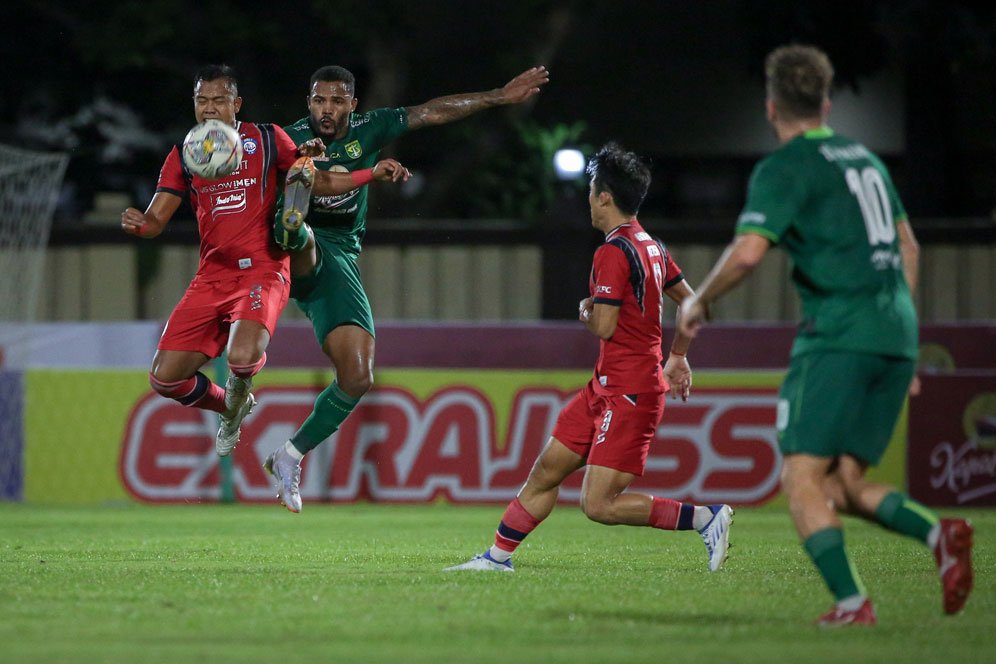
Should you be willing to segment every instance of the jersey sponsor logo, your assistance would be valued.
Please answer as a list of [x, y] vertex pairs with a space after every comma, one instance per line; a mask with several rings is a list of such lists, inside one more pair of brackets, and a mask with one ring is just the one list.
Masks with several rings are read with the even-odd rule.
[[358, 127], [371, 121], [369, 114], [358, 115], [354, 114], [350, 116], [350, 127]]
[[258, 148], [258, 144], [256, 140], [252, 138], [243, 138], [243, 149], [244, 153], [250, 155], [255, 154]]
[[740, 215], [737, 224], [752, 224], [763, 225], [766, 221], [766, 215], [759, 212], [745, 212]]
[[212, 212], [212, 217], [215, 218], [222, 215], [240, 212], [246, 209], [246, 189], [240, 188], [234, 190], [215, 193], [210, 194], [210, 205]]
[[611, 294], [612, 290], [611, 286], [607, 285], [596, 285], [596, 294]]
[[205, 193], [210, 193], [224, 191], [236, 188], [250, 188], [256, 185], [258, 181], [257, 178], [244, 178], [234, 180], [219, 182], [204, 186], [199, 187], [200, 192]]
[[[313, 197], [311, 205], [313, 209], [321, 209], [325, 212], [337, 214], [348, 214], [356, 211], [357, 205], [354, 200], [359, 194], [361, 187], [341, 194], [318, 196]], [[336, 164], [327, 169], [331, 172], [342, 173], [349, 173], [348, 169], [341, 165]]]
[[871, 256], [871, 262], [874, 269], [880, 271], [890, 269], [899, 269], [902, 263], [901, 254], [890, 249], [876, 249]]
[[[425, 502], [442, 498], [452, 502], [508, 502], [516, 495], [554, 426], [560, 411], [575, 394], [545, 387], [521, 387], [513, 399], [502, 445], [498, 442], [495, 404], [485, 394], [466, 385], [450, 385], [423, 399], [402, 387], [378, 387], [367, 394], [337, 433], [304, 458], [301, 489], [305, 502], [319, 500], [350, 501]], [[697, 390], [694, 402], [670, 404], [651, 444], [645, 475], [634, 482], [635, 488], [689, 502], [764, 503], [776, 494], [781, 463], [774, 432], [776, 390], [704, 390]], [[213, 444], [217, 423], [215, 414], [183, 406], [150, 392], [134, 405], [126, 426], [120, 460], [120, 475], [128, 492], [145, 502], [178, 502], [219, 499], [220, 493], [218, 461]], [[268, 453], [282, 444], [310, 413], [320, 387], [260, 387], [254, 415], [243, 424], [241, 441], [232, 456], [234, 488], [239, 501], [272, 503], [274, 488], [261, 466]], [[580, 497], [583, 474], [577, 472], [565, 481], [560, 493], [561, 502], [576, 502]]]
[[644, 242], [651, 241], [654, 239], [649, 234], [643, 231], [641, 231], [634, 234], [634, 238], [639, 241]]
[[359, 141], [354, 140], [344, 146], [344, 150], [350, 158], [355, 159], [359, 158], [363, 153], [363, 151]]

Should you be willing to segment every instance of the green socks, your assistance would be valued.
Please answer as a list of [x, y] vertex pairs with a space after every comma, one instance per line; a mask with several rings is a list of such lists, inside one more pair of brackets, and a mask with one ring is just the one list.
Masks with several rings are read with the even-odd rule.
[[308, 225], [303, 223], [295, 229], [289, 229], [278, 221], [276, 225], [275, 234], [278, 245], [285, 250], [291, 252], [299, 251], [303, 249], [307, 246], [310, 235]]
[[337, 382], [333, 383], [318, 395], [313, 411], [290, 440], [293, 446], [303, 455], [316, 447], [336, 431], [357, 404], [359, 400], [350, 396], [340, 389]]
[[865, 589], [849, 560], [844, 547], [843, 531], [838, 528], [827, 528], [814, 533], [803, 543], [805, 549], [814, 562], [829, 588], [837, 601], [857, 595], [866, 596]]
[[893, 531], [919, 540], [928, 543], [928, 538], [932, 528], [938, 523], [938, 518], [935, 513], [897, 491], [889, 494], [883, 499], [875, 512], [876, 519], [886, 528]]

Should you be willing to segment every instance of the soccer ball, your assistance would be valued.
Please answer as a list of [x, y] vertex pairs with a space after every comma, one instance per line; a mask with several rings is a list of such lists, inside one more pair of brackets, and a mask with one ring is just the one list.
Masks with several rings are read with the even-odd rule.
[[217, 119], [209, 119], [192, 128], [185, 137], [182, 147], [182, 159], [188, 170], [192, 173], [206, 179], [221, 179], [235, 172], [240, 165], [243, 154], [242, 141], [238, 131], [233, 127]]

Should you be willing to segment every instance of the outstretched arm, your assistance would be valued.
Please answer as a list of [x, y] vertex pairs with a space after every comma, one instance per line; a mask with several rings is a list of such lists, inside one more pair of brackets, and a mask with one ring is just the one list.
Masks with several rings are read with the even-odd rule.
[[699, 288], [697, 293], [685, 299], [681, 304], [679, 326], [680, 333], [689, 337], [694, 337], [705, 319], [708, 305], [724, 293], [732, 289], [747, 277], [760, 262], [771, 245], [769, 239], [754, 233], [742, 233], [729, 245]]
[[161, 191], [155, 194], [147, 209], [144, 213], [133, 207], [128, 207], [121, 215], [121, 224], [124, 232], [146, 238], [152, 238], [158, 236], [181, 204], [182, 199], [174, 194]]
[[461, 119], [486, 108], [502, 105], [522, 103], [537, 94], [542, 86], [549, 82], [549, 74], [544, 66], [531, 68], [515, 77], [503, 87], [484, 92], [458, 94], [435, 98], [420, 105], [408, 107], [408, 128], [413, 129], [452, 122]]
[[408, 180], [411, 174], [403, 165], [393, 159], [379, 160], [372, 169], [363, 169], [347, 173], [315, 170], [315, 179], [312, 191], [312, 195], [331, 195], [342, 194], [365, 185], [373, 181], [390, 182], [403, 182]]

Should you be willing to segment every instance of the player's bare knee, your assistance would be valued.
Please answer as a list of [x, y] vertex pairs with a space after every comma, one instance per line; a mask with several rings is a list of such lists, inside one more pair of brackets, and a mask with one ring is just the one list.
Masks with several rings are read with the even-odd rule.
[[615, 524], [617, 521], [614, 516], [612, 501], [602, 497], [596, 497], [585, 494], [582, 494], [581, 501], [581, 508], [585, 515], [591, 520], [600, 524], [609, 525]]
[[237, 367], [254, 365], [258, 363], [262, 357], [263, 351], [250, 344], [246, 344], [231, 347], [228, 352], [228, 365]]
[[161, 374], [166, 373], [158, 369], [149, 372], [148, 376], [150, 385], [153, 390], [162, 396], [168, 397], [171, 396], [171, 387], [167, 384], [174, 382]]
[[364, 371], [358, 372], [344, 372], [336, 377], [340, 387], [345, 393], [354, 398], [360, 398], [372, 388], [374, 381], [372, 372]]

